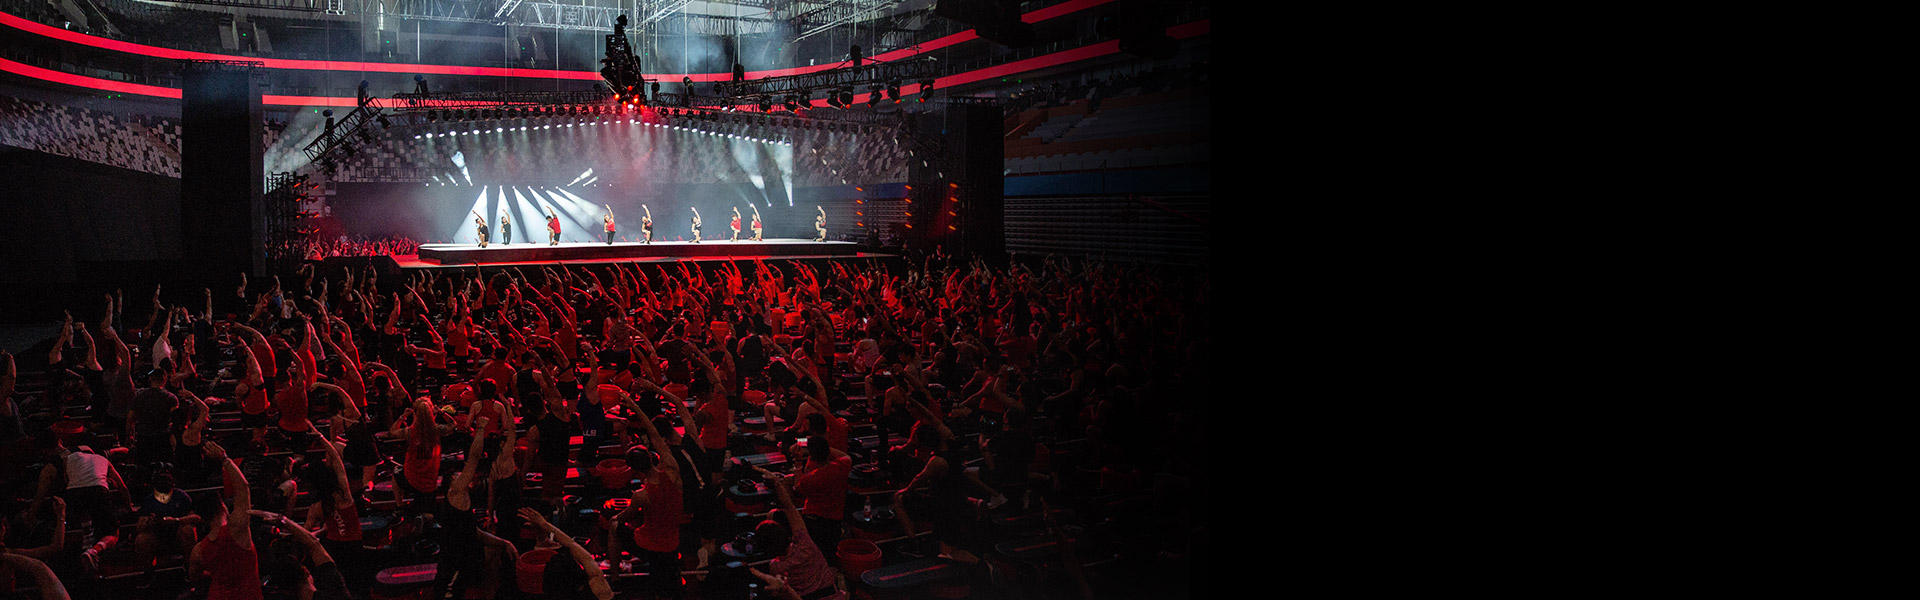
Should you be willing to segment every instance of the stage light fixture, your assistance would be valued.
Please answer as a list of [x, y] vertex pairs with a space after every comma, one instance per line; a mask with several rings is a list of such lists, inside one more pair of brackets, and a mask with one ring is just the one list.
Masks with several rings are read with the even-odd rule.
[[886, 92], [887, 98], [897, 104], [899, 100], [899, 83], [895, 81], [888, 82]]
[[871, 108], [877, 106], [881, 98], [881, 90], [878, 86], [869, 87], [869, 97], [867, 105]]

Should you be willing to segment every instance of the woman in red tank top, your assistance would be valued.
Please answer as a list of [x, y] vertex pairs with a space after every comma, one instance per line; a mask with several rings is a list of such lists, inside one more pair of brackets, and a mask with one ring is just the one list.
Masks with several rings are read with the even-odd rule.
[[[630, 521], [637, 516], [644, 520], [634, 531], [633, 541], [640, 548], [657, 585], [669, 587], [678, 583], [681, 564], [677, 553], [680, 543], [680, 528], [685, 518], [679, 468], [670, 446], [648, 418], [635, 418], [647, 433], [647, 448], [637, 448], [628, 452], [626, 459], [629, 465], [639, 471], [644, 482], [643, 487], [633, 493], [629, 507], [615, 518], [621, 521]], [[623, 402], [630, 414], [645, 415], [628, 396]], [[657, 449], [657, 454], [647, 449]]]
[[205, 572], [211, 579], [206, 598], [210, 600], [259, 600], [263, 598], [257, 559], [250, 531], [251, 489], [244, 476], [219, 444], [209, 441], [202, 444], [202, 449], [207, 457], [220, 463], [223, 476], [223, 486], [233, 494], [232, 511], [216, 497], [210, 501], [196, 501], [194, 509], [211, 528], [210, 534], [194, 547], [189, 556], [189, 573]]
[[441, 457], [440, 450], [440, 434], [431, 403], [424, 399], [415, 401], [410, 421], [396, 420], [395, 425], [390, 431], [391, 436], [408, 438], [408, 447], [402, 465], [402, 485], [396, 485], [394, 491], [396, 502], [403, 500], [403, 487], [411, 488], [416, 496], [432, 497], [437, 490]]

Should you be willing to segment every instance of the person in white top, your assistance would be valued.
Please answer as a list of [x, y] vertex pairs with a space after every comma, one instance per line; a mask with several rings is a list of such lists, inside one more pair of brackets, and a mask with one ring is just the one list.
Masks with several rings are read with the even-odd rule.
[[[75, 514], [86, 515], [92, 520], [96, 536], [104, 539], [118, 529], [117, 514], [126, 511], [131, 505], [130, 494], [121, 476], [107, 458], [95, 453], [87, 446], [78, 446], [78, 452], [61, 444], [57, 444], [66, 476], [66, 484], [56, 494], [65, 499]], [[42, 495], [51, 493], [57, 474], [55, 465], [49, 464], [42, 471]], [[117, 501], [108, 499], [109, 490], [117, 491]]]

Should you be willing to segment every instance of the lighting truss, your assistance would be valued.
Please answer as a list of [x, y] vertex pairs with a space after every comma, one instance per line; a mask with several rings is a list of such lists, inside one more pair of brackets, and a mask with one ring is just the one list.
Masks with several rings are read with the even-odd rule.
[[639, 26], [659, 21], [690, 4], [692, 0], [663, 0], [656, 2], [645, 2], [645, 16], [633, 24]]
[[[683, 94], [663, 92], [657, 96], [656, 108], [665, 111], [667, 116], [688, 115], [709, 116], [726, 119], [738, 119], [745, 123], [777, 126], [785, 120], [795, 120], [796, 124], [809, 122], [824, 123], [840, 123], [862, 126], [892, 126], [899, 122], [899, 114], [857, 110], [835, 110], [815, 108], [806, 112], [805, 116], [791, 114], [727, 109], [730, 99], [713, 97], [688, 97]], [[684, 106], [676, 103], [683, 98], [691, 98], [690, 104]]]
[[597, 89], [585, 91], [533, 91], [519, 92], [505, 91], [439, 92], [426, 94], [410, 93], [395, 94], [391, 99], [378, 102], [398, 113], [412, 113], [437, 109], [502, 108], [566, 107], [577, 106], [610, 106], [613, 97], [610, 91]]
[[496, 0], [385, 0], [379, 3], [363, 0], [355, 13], [415, 20], [496, 25], [510, 24], [538, 28], [590, 31], [609, 31], [613, 29], [615, 18], [627, 10], [617, 1], [601, 7], [593, 0], [583, 4], [507, 0], [503, 3]]
[[331, 13], [340, 2], [336, 0], [172, 0], [168, 0], [173, 3], [181, 4], [270, 9], [307, 12], [324, 12]]
[[497, 23], [504, 24], [514, 11], [522, 2], [522, 0], [506, 0], [501, 3], [500, 8], [495, 11], [494, 19]]
[[902, 3], [905, 0], [837, 0], [822, 7], [803, 14], [799, 17], [800, 21], [810, 27], [793, 40], [799, 41], [841, 25], [852, 22], [866, 15], [889, 9]]
[[767, 95], [783, 95], [852, 87], [884, 86], [891, 81], [908, 83], [937, 78], [938, 70], [936, 63], [928, 59], [903, 60], [837, 68], [807, 74], [773, 77], [736, 82], [722, 82], [722, 86], [738, 104], [750, 104], [752, 98]]
[[325, 165], [337, 165], [344, 162], [346, 158], [356, 152], [360, 142], [374, 138], [373, 124], [383, 115], [377, 106], [370, 105], [355, 108], [342, 119], [338, 121], [331, 132], [323, 131], [320, 137], [303, 149], [310, 163]]

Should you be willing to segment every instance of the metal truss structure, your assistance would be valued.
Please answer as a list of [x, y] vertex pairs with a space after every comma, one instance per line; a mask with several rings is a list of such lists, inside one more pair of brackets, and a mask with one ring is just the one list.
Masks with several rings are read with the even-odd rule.
[[432, 110], [444, 110], [594, 106], [611, 106], [613, 96], [609, 90], [588, 90], [584, 91], [534, 91], [520, 92], [498, 91], [415, 93], [396, 94], [389, 100], [377, 100], [378, 104], [402, 114], [414, 113]]
[[374, 139], [374, 123], [386, 121], [378, 105], [371, 104], [355, 108], [339, 121], [331, 131], [323, 131], [320, 137], [302, 149], [311, 164], [318, 164], [330, 172], [340, 164], [355, 155], [360, 144]]
[[937, 64], [930, 60], [900, 60], [887, 62], [845, 67], [798, 75], [773, 77], [737, 82], [722, 82], [722, 89], [741, 103], [750, 103], [762, 96], [807, 93], [815, 91], [878, 86], [885, 86], [890, 82], [911, 83], [938, 77]]
[[682, 12], [694, 0], [640, 0], [638, 6], [612, 0], [589, 0], [576, 4], [556, 1], [494, 0], [167, 0], [179, 4], [319, 13], [331, 15], [378, 15], [388, 18], [588, 31], [611, 31], [619, 14], [639, 13], [632, 26], [654, 35], [699, 35], [764, 34], [773, 32], [778, 24], [791, 24], [799, 33], [794, 42], [867, 18], [881, 18], [880, 30], [893, 34], [901, 29], [908, 14], [888, 16], [885, 12], [915, 0], [706, 0], [707, 4], [732, 5], [754, 9], [753, 15], [731, 16]]
[[821, 7], [799, 15], [796, 19], [803, 30], [793, 41], [799, 41], [842, 25], [854, 22], [862, 17], [886, 10], [900, 4], [905, 0], [836, 0]]
[[290, 172], [269, 174], [266, 184], [267, 189], [263, 196], [265, 206], [266, 236], [265, 244], [268, 256], [269, 272], [276, 273], [291, 272], [304, 257], [305, 242], [312, 232], [309, 221], [313, 214], [305, 210], [305, 204], [311, 201], [311, 195], [307, 193], [309, 176]]

